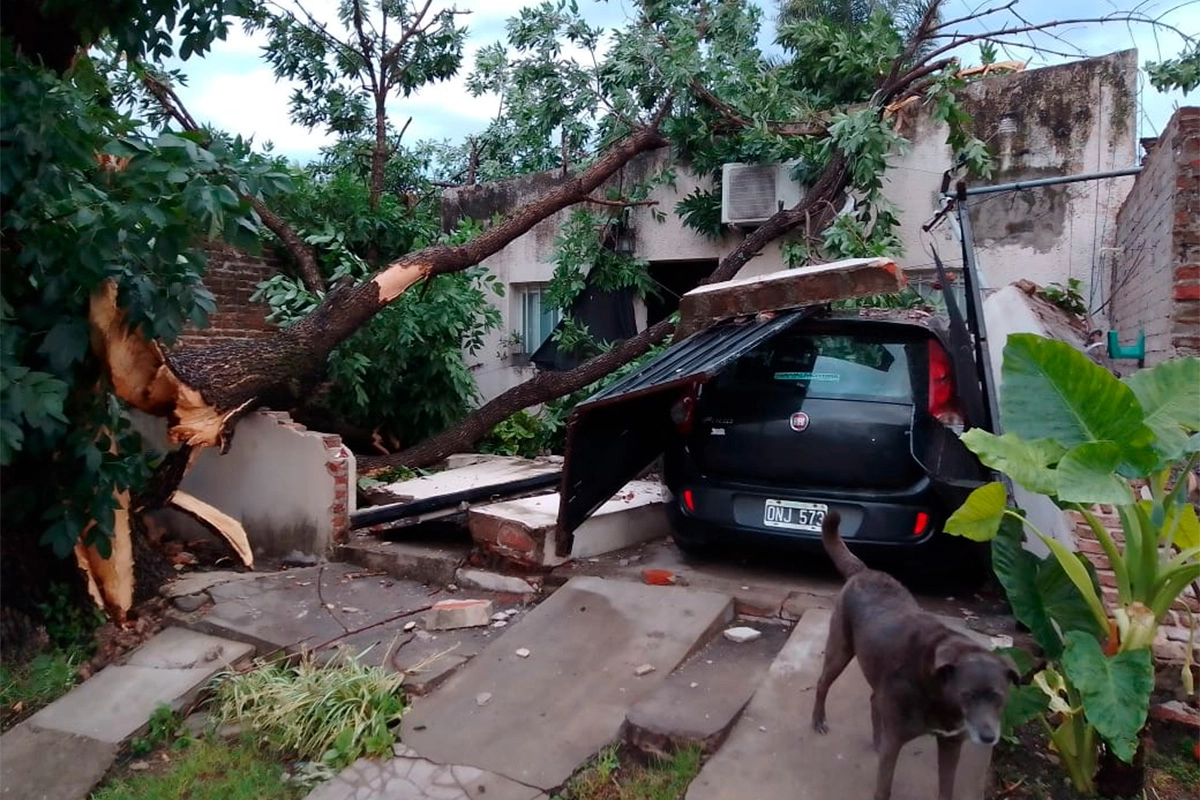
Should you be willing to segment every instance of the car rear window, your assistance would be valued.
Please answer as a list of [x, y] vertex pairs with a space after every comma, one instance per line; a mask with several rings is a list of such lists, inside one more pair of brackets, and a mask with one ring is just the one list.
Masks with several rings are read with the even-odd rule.
[[914, 401], [910, 365], [913, 345], [909, 343], [842, 334], [792, 334], [773, 338], [741, 357], [717, 382], [717, 388], [760, 391], [803, 391], [807, 397], [906, 403]]

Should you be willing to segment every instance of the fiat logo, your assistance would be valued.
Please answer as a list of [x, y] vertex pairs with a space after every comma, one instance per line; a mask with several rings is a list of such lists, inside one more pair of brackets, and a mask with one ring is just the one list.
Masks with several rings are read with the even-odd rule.
[[804, 412], [794, 412], [790, 418], [790, 426], [793, 431], [802, 432], [806, 430], [809, 425], [810, 420], [809, 415]]

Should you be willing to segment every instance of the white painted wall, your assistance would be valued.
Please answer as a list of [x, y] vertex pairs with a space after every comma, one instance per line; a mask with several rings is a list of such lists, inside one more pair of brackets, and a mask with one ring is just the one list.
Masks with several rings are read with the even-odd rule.
[[[1129, 51], [1098, 59], [986, 79], [965, 89], [964, 102], [976, 123], [975, 133], [993, 148], [998, 167], [990, 184], [1134, 166], [1136, 146], [1136, 53]], [[1092, 274], [1108, 276], [1116, 212], [1132, 184], [1132, 177], [992, 196], [976, 206], [977, 251], [986, 286], [998, 287], [1023, 277], [1042, 284], [1080, 278], [1089, 297]], [[925, 269], [932, 265], [924, 243], [932, 239], [949, 267], [961, 264], [960, 247], [948, 222], [928, 236], [919, 228], [936, 213], [942, 173], [950, 166], [951, 154], [945, 143], [947, 129], [919, 109], [900, 119], [901, 131], [913, 144], [895, 157], [886, 181], [885, 196], [899, 209], [904, 252], [897, 259], [907, 269]], [[724, 257], [744, 236], [736, 231], [716, 241], [687, 228], [673, 212], [676, 203], [696, 186], [708, 187], [708, 182], [677, 165], [675, 187], [659, 186], [650, 196], [667, 215], [665, 222], [655, 222], [648, 207], [633, 208], [631, 218], [637, 256], [653, 262], [689, 261]], [[571, 213], [568, 209], [544, 221], [482, 264], [508, 285], [549, 282], [553, 274], [552, 255], [556, 232]], [[485, 401], [533, 376], [533, 368], [511, 366], [502, 340], [521, 325], [520, 294], [510, 290], [497, 304], [503, 323], [478, 353], [466, 357]], [[635, 184], [667, 166], [671, 155], [663, 149], [630, 163], [611, 183], [616, 186]], [[547, 176], [516, 179], [500, 194], [510, 203], [531, 198], [546, 187]], [[739, 273], [743, 276], [763, 274], [784, 268], [778, 243], [767, 248]], [[476, 189], [472, 187], [448, 191], [443, 204], [452, 208]], [[645, 324], [645, 308], [638, 308], [639, 328]], [[1108, 295], [1098, 287], [1095, 298]]]
[[[230, 450], [222, 456], [214, 447], [203, 450], [179, 487], [242, 522], [256, 557], [285, 555], [293, 551], [324, 558], [334, 546], [333, 524], [337, 482], [328, 467], [333, 456], [321, 433], [304, 430], [282, 413], [261, 411], [250, 414], [239, 422]], [[135, 427], [155, 450], [165, 451], [166, 442], [165, 421], [135, 412]], [[356, 474], [353, 454], [344, 446], [339, 457], [348, 460], [347, 513], [354, 512]], [[181, 514], [170, 512], [163, 515], [172, 527], [193, 532], [201, 528], [198, 523]]]

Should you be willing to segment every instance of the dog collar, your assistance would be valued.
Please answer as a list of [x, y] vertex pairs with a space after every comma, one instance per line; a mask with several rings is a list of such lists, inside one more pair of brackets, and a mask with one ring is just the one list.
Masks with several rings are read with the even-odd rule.
[[948, 738], [956, 737], [962, 735], [965, 730], [965, 725], [952, 730], [931, 729], [931, 733], [937, 737]]

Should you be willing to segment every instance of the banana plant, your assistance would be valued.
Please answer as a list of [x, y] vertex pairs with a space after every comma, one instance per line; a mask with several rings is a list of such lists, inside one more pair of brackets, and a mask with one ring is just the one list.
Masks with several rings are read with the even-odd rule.
[[[1066, 343], [1022, 333], [1008, 338], [1001, 373], [1001, 436], [977, 429], [963, 433], [964, 443], [987, 465], [1028, 491], [1050, 497], [1060, 508], [1077, 510], [1094, 533], [1114, 571], [1117, 605], [1107, 608], [1089, 559], [1039, 530], [1008, 503], [1007, 487], [998, 481], [978, 488], [946, 523], [947, 532], [993, 543], [993, 564], [1018, 618], [1029, 627], [1050, 663], [1025, 690], [1025, 720], [1040, 714], [1077, 790], [1090, 795], [1100, 740], [1124, 761], [1132, 760], [1153, 687], [1153, 662], [1149, 649], [1165, 612], [1190, 583], [1200, 577], [1200, 522], [1186, 496], [1186, 476], [1195, 466], [1200, 449], [1200, 358], [1185, 358], [1164, 363], [1120, 380]], [[1024, 528], [1043, 542], [1053, 557], [1042, 561], [1020, 547]], [[1124, 535], [1114, 538], [1095, 510], [1098, 505], [1114, 506]], [[1185, 687], [1192, 692], [1190, 663], [1184, 667]]]

